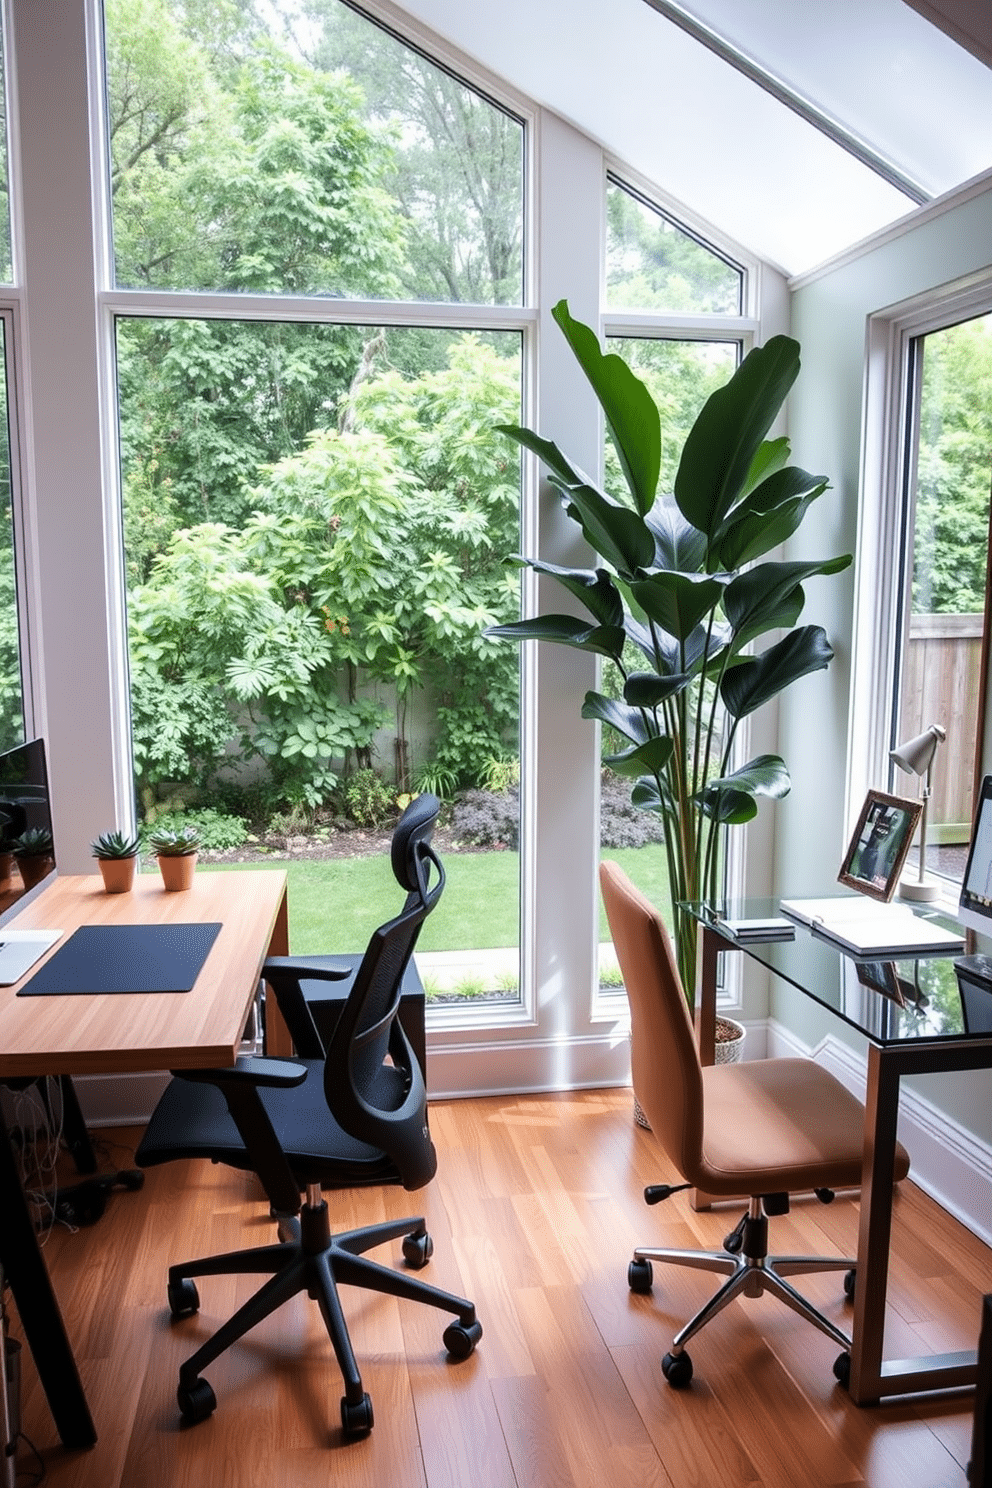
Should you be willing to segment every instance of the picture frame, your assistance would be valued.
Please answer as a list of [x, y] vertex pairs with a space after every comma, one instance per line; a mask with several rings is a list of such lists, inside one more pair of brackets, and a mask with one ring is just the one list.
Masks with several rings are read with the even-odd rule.
[[892, 795], [869, 789], [838, 876], [839, 882], [879, 901], [888, 902], [893, 896], [922, 811], [922, 802]]

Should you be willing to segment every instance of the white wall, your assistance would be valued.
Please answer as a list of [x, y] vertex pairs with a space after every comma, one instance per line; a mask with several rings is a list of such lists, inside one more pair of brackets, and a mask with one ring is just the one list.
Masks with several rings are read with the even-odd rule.
[[[888, 232], [832, 266], [794, 284], [792, 330], [802, 346], [803, 371], [790, 400], [789, 428], [794, 454], [805, 468], [828, 473], [834, 489], [816, 504], [801, 531], [802, 555], [855, 551], [858, 527], [866, 329], [869, 315], [986, 267], [992, 256], [992, 177], [910, 217], [899, 232]], [[837, 655], [825, 681], [821, 673], [785, 694], [780, 707], [781, 750], [793, 774], [794, 792], [778, 809], [776, 851], [779, 882], [798, 894], [817, 894], [831, 891], [859, 802], [846, 800], [852, 647], [854, 632], [854, 570], [835, 579], [814, 581], [808, 589], [810, 616], [825, 625]], [[928, 1098], [984, 1141], [992, 1141], [992, 1109], [989, 1073], [930, 1080], [920, 1086]], [[836, 1021], [809, 1006], [799, 1010], [786, 995], [772, 991], [772, 1014], [812, 1044], [836, 1030]]]

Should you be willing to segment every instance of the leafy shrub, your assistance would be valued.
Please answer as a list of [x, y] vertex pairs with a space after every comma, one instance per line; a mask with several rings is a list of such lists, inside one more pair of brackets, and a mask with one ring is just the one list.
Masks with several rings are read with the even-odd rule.
[[248, 835], [247, 825], [243, 818], [223, 813], [214, 808], [193, 809], [163, 812], [157, 815], [153, 821], [143, 824], [141, 836], [146, 846], [151, 832], [180, 831], [187, 827], [195, 827], [199, 835], [199, 847], [206, 851], [217, 851], [234, 848], [243, 844]]
[[630, 798], [630, 781], [604, 771], [601, 780], [601, 847], [609, 849], [636, 848], [663, 841], [664, 834], [662, 818], [653, 812], [642, 810], [632, 805]]
[[517, 789], [501, 792], [473, 789], [463, 793], [453, 805], [450, 824], [453, 835], [458, 842], [477, 847], [517, 849], [519, 845], [519, 806]]
[[395, 802], [393, 793], [374, 771], [366, 768], [356, 771], [346, 783], [344, 790], [345, 807], [348, 815], [357, 825], [370, 828], [379, 827], [395, 813]]
[[518, 758], [495, 757], [486, 761], [480, 774], [479, 785], [482, 789], [495, 792], [505, 791], [519, 786], [520, 776], [520, 763]]

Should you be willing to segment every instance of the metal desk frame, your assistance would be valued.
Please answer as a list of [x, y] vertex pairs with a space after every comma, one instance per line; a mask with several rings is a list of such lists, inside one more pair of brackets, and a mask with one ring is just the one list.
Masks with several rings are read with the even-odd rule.
[[[880, 1046], [862, 1029], [869, 1042], [864, 1138], [864, 1155], [849, 1392], [856, 1405], [876, 1404], [884, 1398], [939, 1390], [972, 1388], [977, 1379], [977, 1351], [963, 1351], [904, 1359], [883, 1359], [884, 1322], [891, 1229], [897, 1118], [902, 1076], [992, 1068], [992, 1038], [988, 1035], [923, 1039]], [[718, 957], [720, 951], [749, 953], [752, 948], [701, 922], [696, 1014], [700, 1054], [703, 1063], [713, 1063]], [[774, 969], [758, 955], [757, 961], [774, 975]]]

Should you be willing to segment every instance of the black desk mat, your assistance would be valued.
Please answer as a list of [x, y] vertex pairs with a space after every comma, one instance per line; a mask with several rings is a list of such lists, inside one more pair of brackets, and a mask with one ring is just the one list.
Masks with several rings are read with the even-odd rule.
[[82, 994], [187, 992], [192, 988], [221, 927], [220, 921], [155, 925], [113, 926], [83, 926], [74, 931], [18, 992], [17, 996], [71, 995]]

